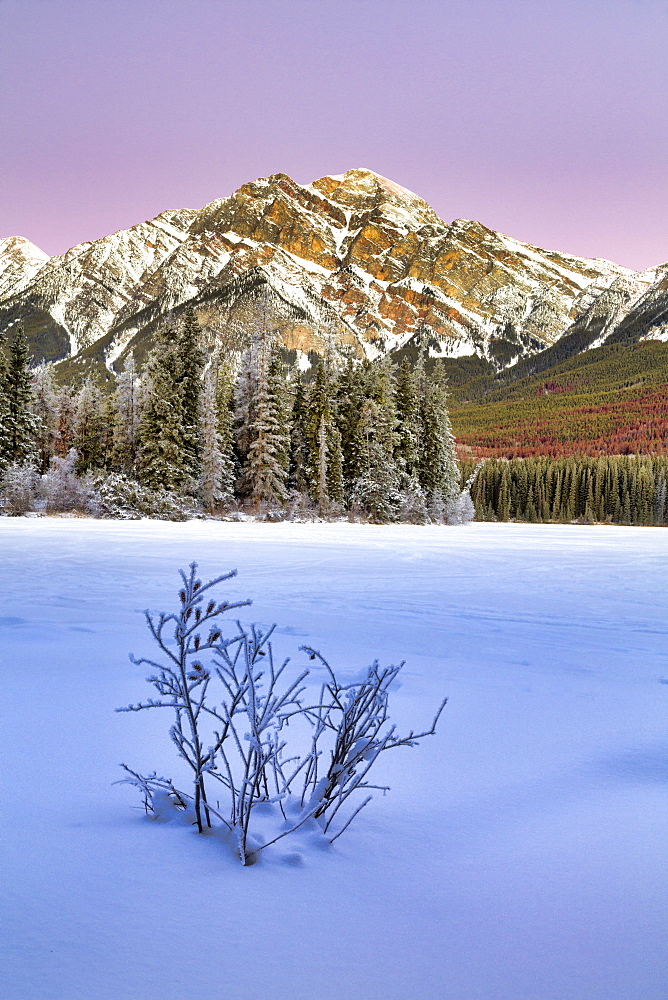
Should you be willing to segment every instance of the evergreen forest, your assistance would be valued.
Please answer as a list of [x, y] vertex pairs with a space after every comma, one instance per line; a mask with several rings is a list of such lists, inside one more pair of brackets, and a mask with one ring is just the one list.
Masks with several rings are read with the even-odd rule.
[[[470, 488], [478, 520], [549, 522], [613, 523], [627, 525], [668, 525], [668, 456], [616, 455], [595, 457], [579, 456], [557, 459], [538, 457], [515, 459], [489, 459], [479, 466]], [[472, 462], [462, 462], [463, 474], [471, 474], [475, 468]]]
[[[20, 328], [0, 352], [0, 503], [6, 512], [82, 510], [103, 516], [183, 517], [250, 513], [271, 519], [346, 516], [377, 522], [460, 523], [472, 519], [664, 525], [668, 523], [668, 457], [664, 453], [665, 436], [642, 393], [656, 395], [663, 413], [664, 344], [636, 348], [649, 363], [642, 391], [632, 387], [643, 407], [634, 417], [643, 428], [633, 441], [617, 440], [606, 423], [606, 410], [583, 406], [589, 425], [594, 420], [607, 447], [578, 447], [580, 430], [571, 406], [562, 415], [569, 422], [554, 441], [546, 435], [539, 411], [561, 420], [556, 403], [595, 381], [595, 373], [615, 360], [593, 352], [547, 382], [528, 408], [525, 383], [497, 390], [484, 405], [455, 401], [455, 418], [472, 409], [458, 459], [448, 408], [448, 389], [444, 366], [419, 354], [396, 363], [390, 358], [337, 365], [324, 359], [306, 373], [289, 366], [271, 323], [271, 303], [265, 291], [245, 350], [206, 349], [194, 312], [164, 326], [140, 371], [131, 355], [107, 386], [88, 379], [77, 385], [60, 382], [53, 366], [32, 368], [26, 341]], [[610, 407], [624, 405], [621, 385]], [[505, 425], [499, 407], [506, 416], [517, 409], [517, 418]], [[619, 379], [629, 381], [628, 373], [618, 365]]]
[[58, 383], [52, 366], [31, 369], [25, 337], [20, 329], [0, 357], [0, 492], [9, 510], [39, 509], [41, 489], [43, 509], [53, 509], [71, 491], [73, 510], [88, 489], [88, 508], [118, 516], [165, 511], [191, 517], [197, 510], [211, 514], [246, 511], [277, 519], [287, 516], [356, 517], [381, 523], [397, 521], [424, 523], [469, 519], [474, 515], [467, 493], [464, 497], [448, 411], [446, 381], [439, 369], [426, 372], [424, 363], [394, 365], [387, 360], [350, 363], [336, 369], [324, 359], [306, 374], [288, 368], [270, 323], [270, 304], [266, 292], [259, 301], [258, 318], [244, 351], [225, 355], [219, 348], [205, 352], [194, 311], [187, 312], [181, 323], [166, 323], [140, 372], [131, 357], [109, 387], [87, 380], [77, 387]]

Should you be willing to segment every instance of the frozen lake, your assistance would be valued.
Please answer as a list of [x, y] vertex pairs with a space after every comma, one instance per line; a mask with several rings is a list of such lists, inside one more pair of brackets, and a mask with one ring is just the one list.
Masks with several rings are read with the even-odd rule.
[[[413, 1000], [667, 1000], [668, 986], [668, 529], [483, 523], [460, 527], [134, 522], [0, 518], [0, 669], [2, 676], [2, 927], [0, 931], [0, 994], [9, 1000]], [[168, 712], [116, 715], [113, 708], [152, 694], [127, 654], [153, 654], [140, 610], [175, 607], [178, 569], [194, 559], [204, 579], [236, 567], [240, 576], [225, 587], [225, 596], [254, 598], [243, 620], [278, 624], [276, 647], [301, 665], [300, 643], [318, 647], [341, 672], [355, 674], [377, 657], [383, 663], [407, 661], [391, 710], [401, 729], [427, 725], [443, 693], [450, 697], [437, 733], [418, 748], [394, 751], [377, 765], [392, 792], [376, 799], [331, 849], [304, 856], [302, 865], [289, 865], [280, 849], [245, 870], [212, 838], [201, 838], [181, 825], [151, 823], [139, 810], [136, 790], [116, 785], [119, 762], [165, 774], [174, 771]]]

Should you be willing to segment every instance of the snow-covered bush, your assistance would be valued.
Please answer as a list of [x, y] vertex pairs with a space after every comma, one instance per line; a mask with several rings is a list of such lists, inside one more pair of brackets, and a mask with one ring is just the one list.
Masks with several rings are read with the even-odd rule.
[[475, 519], [475, 506], [470, 493], [468, 489], [463, 489], [458, 496], [452, 503], [448, 505], [446, 516], [447, 523], [451, 525], [457, 525], [466, 524]]
[[144, 775], [123, 765], [129, 782], [142, 790], [146, 811], [160, 818], [177, 810], [190, 817], [200, 833], [217, 824], [244, 865], [254, 863], [262, 850], [306, 826], [331, 842], [341, 835], [372, 797], [351, 798], [372, 788], [388, 789], [368, 782], [369, 772], [381, 754], [391, 748], [414, 745], [425, 736], [433, 734], [446, 700], [439, 706], [430, 729], [400, 737], [388, 716], [389, 691], [403, 665], [380, 668], [376, 661], [360, 680], [343, 685], [318, 650], [302, 647], [312, 661], [317, 661], [325, 676], [316, 699], [305, 697], [309, 668], [291, 674], [288, 660], [276, 664], [271, 639], [274, 628], [244, 627], [237, 621], [228, 638], [223, 636], [222, 616], [251, 602], [221, 603], [211, 597], [212, 588], [236, 575], [234, 571], [202, 584], [193, 562], [188, 573], [181, 571], [178, 612], [145, 613], [149, 631], [160, 651], [160, 659], [130, 659], [153, 670], [147, 679], [160, 696], [119, 710], [129, 712], [166, 707], [174, 713], [169, 735], [191, 774], [192, 790], [177, 788], [172, 780], [153, 773]]
[[371, 476], [362, 476], [356, 482], [350, 497], [350, 505], [353, 513], [367, 515], [370, 520], [376, 523], [387, 523], [395, 521], [402, 504], [402, 495], [398, 490], [386, 484]]
[[41, 477], [39, 487], [47, 513], [56, 513], [77, 510], [89, 513], [96, 513], [96, 508], [94, 492], [88, 480], [77, 476], [75, 471], [78, 455], [75, 449], [71, 449], [66, 458], [52, 457], [47, 473]]
[[123, 473], [100, 474], [90, 475], [87, 481], [95, 493], [98, 503], [98, 513], [102, 516], [125, 519], [135, 519], [146, 517], [165, 520], [182, 521], [201, 515], [200, 505], [192, 498], [179, 495], [166, 490], [147, 487]]
[[12, 515], [20, 515], [35, 510], [39, 502], [39, 493], [38, 486], [39, 478], [34, 467], [30, 465], [11, 463], [0, 475], [0, 509]]
[[424, 524], [429, 523], [430, 519], [427, 510], [427, 506], [424, 494], [418, 483], [415, 483], [401, 493], [402, 498], [398, 513], [398, 520], [405, 523]]

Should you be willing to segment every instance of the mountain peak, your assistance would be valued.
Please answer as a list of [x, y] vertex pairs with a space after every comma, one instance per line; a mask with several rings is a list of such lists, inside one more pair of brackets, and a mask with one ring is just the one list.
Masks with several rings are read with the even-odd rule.
[[[21, 238], [0, 241], [0, 327], [23, 322], [36, 357], [56, 360], [75, 355], [113, 366], [126, 351], [145, 351], [166, 313], [193, 305], [212, 343], [233, 344], [257, 323], [257, 288], [265, 283], [272, 287], [276, 307], [275, 326], [286, 349], [307, 366], [315, 355], [332, 353], [341, 357], [374, 357], [413, 343], [425, 345], [433, 355], [454, 358], [478, 355], [500, 369], [559, 340], [579, 316], [587, 316], [594, 300], [632, 273], [608, 262], [585, 260], [524, 244], [471, 220], [442, 221], [422, 197], [370, 169], [359, 167], [302, 185], [282, 172], [259, 178], [198, 210], [174, 210], [51, 259]], [[615, 287], [615, 320], [651, 283], [649, 276], [632, 281], [630, 291]]]
[[444, 225], [442, 221], [425, 201], [411, 191], [367, 168], [353, 168], [340, 175], [326, 175], [313, 182], [310, 187], [335, 202], [348, 208], [361, 210], [390, 205], [409, 213], [411, 217], [420, 224], [437, 224]]
[[32, 279], [50, 258], [46, 253], [24, 237], [13, 236], [0, 239], [0, 298], [21, 291]]

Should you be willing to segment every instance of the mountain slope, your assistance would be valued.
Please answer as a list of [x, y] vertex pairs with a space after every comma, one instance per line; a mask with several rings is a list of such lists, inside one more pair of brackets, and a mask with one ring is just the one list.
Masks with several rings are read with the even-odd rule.
[[454, 429], [462, 454], [480, 457], [498, 456], [507, 458], [540, 455], [558, 457], [576, 454], [668, 454], [668, 343], [654, 340], [632, 343], [607, 343], [569, 358], [539, 372], [503, 386], [494, 379], [478, 380], [496, 387], [485, 395], [472, 392], [471, 385], [464, 384], [453, 389], [451, 415]]
[[340, 357], [378, 356], [420, 341], [436, 356], [486, 359], [496, 370], [549, 347], [593, 307], [602, 294], [631, 298], [651, 283], [619, 265], [540, 250], [465, 219], [445, 224], [421, 198], [368, 170], [352, 170], [340, 176], [327, 176], [303, 187], [282, 173], [259, 179], [199, 210], [166, 211], [155, 219], [49, 259], [39, 253], [19, 266], [16, 245], [0, 291], [0, 329], [23, 323], [36, 358], [113, 366], [131, 349], [143, 353], [166, 314], [193, 304], [212, 341], [240, 342], [257, 319], [256, 303], [260, 285], [269, 284], [275, 293], [276, 310], [271, 323], [279, 329], [286, 348], [305, 366], [313, 355], [331, 353]]

